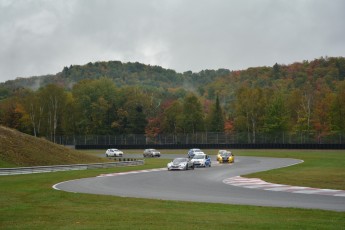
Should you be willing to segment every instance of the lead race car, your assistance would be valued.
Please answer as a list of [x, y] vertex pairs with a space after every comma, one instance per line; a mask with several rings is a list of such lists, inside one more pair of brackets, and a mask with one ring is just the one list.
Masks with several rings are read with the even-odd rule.
[[171, 170], [183, 170], [194, 169], [194, 163], [188, 158], [175, 158], [171, 163], [170, 161], [167, 165], [167, 169], [170, 171]]
[[220, 150], [217, 156], [217, 161], [220, 163], [233, 163], [235, 162], [235, 158], [231, 151], [224, 150]]

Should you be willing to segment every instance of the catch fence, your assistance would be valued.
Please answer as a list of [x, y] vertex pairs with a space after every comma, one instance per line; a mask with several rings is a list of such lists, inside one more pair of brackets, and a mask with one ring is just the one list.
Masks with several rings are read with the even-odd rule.
[[288, 133], [286, 132], [270, 134], [264, 133], [256, 133], [255, 136], [251, 133], [242, 132], [232, 133], [224, 133], [220, 132], [216, 133], [212, 132], [197, 132], [199, 133], [176, 134], [160, 134], [153, 137], [149, 137], [144, 134], [109, 135], [75, 135], [55, 136], [55, 143], [63, 145], [122, 145], [120, 146], [129, 145], [207, 145], [230, 144], [324, 144], [345, 145], [345, 133], [338, 132], [330, 133], [324, 135], [317, 133], [307, 133], [303, 132], [295, 133]]

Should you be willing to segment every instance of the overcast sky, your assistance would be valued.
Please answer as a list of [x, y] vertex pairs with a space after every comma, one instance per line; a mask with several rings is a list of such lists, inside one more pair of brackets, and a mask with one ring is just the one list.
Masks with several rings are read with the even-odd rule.
[[232, 70], [244, 69], [256, 66], [273, 66], [276, 62], [280, 64], [290, 64], [297, 61], [310, 60], [324, 56], [345, 56], [345, 0], [339, 0], [137, 0], [0, 0], [0, 82], [16, 78], [52, 74], [62, 71], [64, 66], [81, 65], [91, 62], [117, 60], [124, 62], [140, 62], [145, 64], [156, 65], [182, 72], [190, 70], [197, 72], [204, 69], [226, 68]]

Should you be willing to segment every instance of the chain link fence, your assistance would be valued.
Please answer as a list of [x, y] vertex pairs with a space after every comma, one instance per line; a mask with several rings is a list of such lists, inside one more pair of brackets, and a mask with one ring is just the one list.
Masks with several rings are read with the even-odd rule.
[[56, 136], [55, 143], [63, 145], [153, 145], [170, 145], [174, 144], [178, 145], [185, 144], [183, 145], [196, 144], [345, 144], [345, 133], [337, 132], [331, 133], [324, 135], [317, 133], [308, 133], [304, 132], [294, 133], [288, 133], [286, 132], [270, 134], [264, 133], [256, 133], [254, 138], [252, 133], [243, 132], [231, 133], [199, 132], [201, 133], [175, 134], [160, 134], [154, 137], [149, 137], [144, 134], [111, 135], [84, 135]]

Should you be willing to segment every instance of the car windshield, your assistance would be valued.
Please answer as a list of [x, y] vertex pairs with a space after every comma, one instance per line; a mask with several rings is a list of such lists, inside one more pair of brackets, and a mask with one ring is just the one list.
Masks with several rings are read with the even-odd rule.
[[221, 154], [222, 157], [227, 157], [231, 156], [231, 153], [227, 152], [224, 152], [222, 153]]
[[204, 159], [205, 157], [206, 156], [202, 154], [198, 154], [194, 156], [193, 159]]
[[174, 159], [173, 163], [176, 164], [182, 163], [183, 162], [187, 162], [187, 159], [185, 158], [177, 158], [175, 159]]

